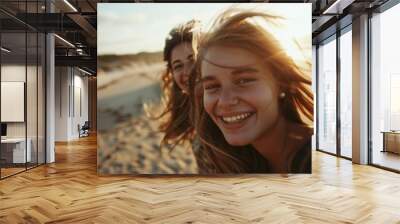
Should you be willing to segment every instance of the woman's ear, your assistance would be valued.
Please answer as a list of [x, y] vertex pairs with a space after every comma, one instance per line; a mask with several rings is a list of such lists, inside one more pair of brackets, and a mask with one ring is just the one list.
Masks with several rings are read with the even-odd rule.
[[274, 77], [274, 80], [276, 80], [277, 86], [277, 88], [275, 88], [276, 92], [276, 95], [280, 101], [281, 100], [284, 99], [287, 95], [288, 94], [287, 87], [286, 89], [284, 84], [282, 84], [278, 79], [277, 81]]

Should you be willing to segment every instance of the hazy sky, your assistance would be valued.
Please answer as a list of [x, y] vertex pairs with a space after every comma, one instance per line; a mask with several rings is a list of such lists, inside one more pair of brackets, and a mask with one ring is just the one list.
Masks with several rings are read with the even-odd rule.
[[[151, 52], [163, 50], [165, 39], [171, 29], [177, 25], [193, 19], [199, 20], [207, 27], [210, 23], [212, 19], [225, 9], [233, 5], [232, 3], [98, 3], [98, 54], [132, 54], [144, 51]], [[306, 39], [310, 41], [309, 47], [311, 48], [311, 4], [257, 3], [240, 3], [239, 7], [253, 8], [267, 10], [279, 15], [287, 18], [285, 33], [302, 40]]]

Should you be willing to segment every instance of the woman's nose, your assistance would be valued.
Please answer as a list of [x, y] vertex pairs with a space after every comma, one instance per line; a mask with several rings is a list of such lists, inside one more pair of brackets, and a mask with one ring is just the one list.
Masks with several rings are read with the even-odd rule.
[[189, 75], [191, 70], [193, 66], [193, 63], [191, 62], [187, 62], [184, 64], [183, 71], [183, 75]]
[[227, 87], [226, 88], [222, 88], [220, 94], [218, 101], [219, 106], [222, 107], [230, 107], [234, 106], [238, 103], [238, 99], [236, 93], [231, 88]]

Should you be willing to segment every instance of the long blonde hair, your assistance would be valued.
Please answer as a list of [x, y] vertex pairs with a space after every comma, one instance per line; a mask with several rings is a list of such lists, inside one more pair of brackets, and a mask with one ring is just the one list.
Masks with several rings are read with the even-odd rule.
[[199, 51], [197, 59], [190, 82], [192, 109], [192, 113], [194, 117], [195, 128], [202, 145], [202, 159], [207, 161], [207, 167], [202, 167], [205, 173], [231, 173], [254, 172], [264, 172], [268, 170], [268, 166], [266, 161], [251, 145], [239, 147], [232, 146], [226, 142], [225, 138], [220, 130], [205, 111], [203, 104], [202, 88], [198, 86], [201, 75], [201, 63], [208, 48], [215, 45], [232, 46], [244, 49], [263, 59], [268, 66], [272, 69], [274, 78], [276, 79], [281, 90], [286, 93], [286, 97], [279, 101], [279, 110], [285, 119], [291, 122], [312, 128], [313, 116], [313, 95], [311, 89], [311, 76], [309, 71], [301, 70], [291, 57], [287, 54], [277, 39], [263, 27], [256, 23], [253, 19], [258, 18], [268, 22], [274, 20], [279, 19], [279, 17], [261, 12], [233, 8], [222, 13], [213, 24], [212, 28], [202, 39], [199, 45]]

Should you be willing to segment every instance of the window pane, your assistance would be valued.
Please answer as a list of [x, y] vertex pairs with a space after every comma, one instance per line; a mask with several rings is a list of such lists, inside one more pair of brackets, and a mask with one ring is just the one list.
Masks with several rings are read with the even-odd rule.
[[340, 76], [340, 110], [341, 132], [341, 155], [351, 158], [352, 156], [352, 34], [351, 30], [340, 37], [340, 70], [341, 68]]
[[372, 19], [372, 72], [371, 82], [372, 94], [371, 102], [372, 106], [371, 116], [372, 122], [372, 163], [393, 169], [400, 170], [400, 113], [399, 109], [400, 83], [400, 64], [398, 60], [398, 52], [400, 52], [400, 44], [399, 46], [400, 33], [395, 31], [392, 27], [397, 27], [397, 24], [400, 19], [400, 3], [392, 8], [380, 14], [376, 14]]
[[1, 47], [8, 50], [1, 50], [1, 104], [0, 108], [1, 112], [1, 122], [6, 131], [3, 130], [0, 151], [1, 149], [1, 178], [26, 170], [25, 163], [30, 161], [30, 144], [26, 142], [26, 121], [24, 116], [25, 110], [26, 73], [26, 32], [8, 32], [1, 34]]
[[318, 148], [321, 150], [333, 153], [336, 153], [336, 42], [334, 37], [333, 40], [325, 44], [319, 46], [318, 51], [318, 99], [318, 143]]
[[27, 164], [29, 168], [37, 165], [37, 32], [27, 32], [27, 44], [28, 51], [27, 60], [27, 100], [26, 98], [27, 106], [27, 139], [30, 144], [30, 157]]

